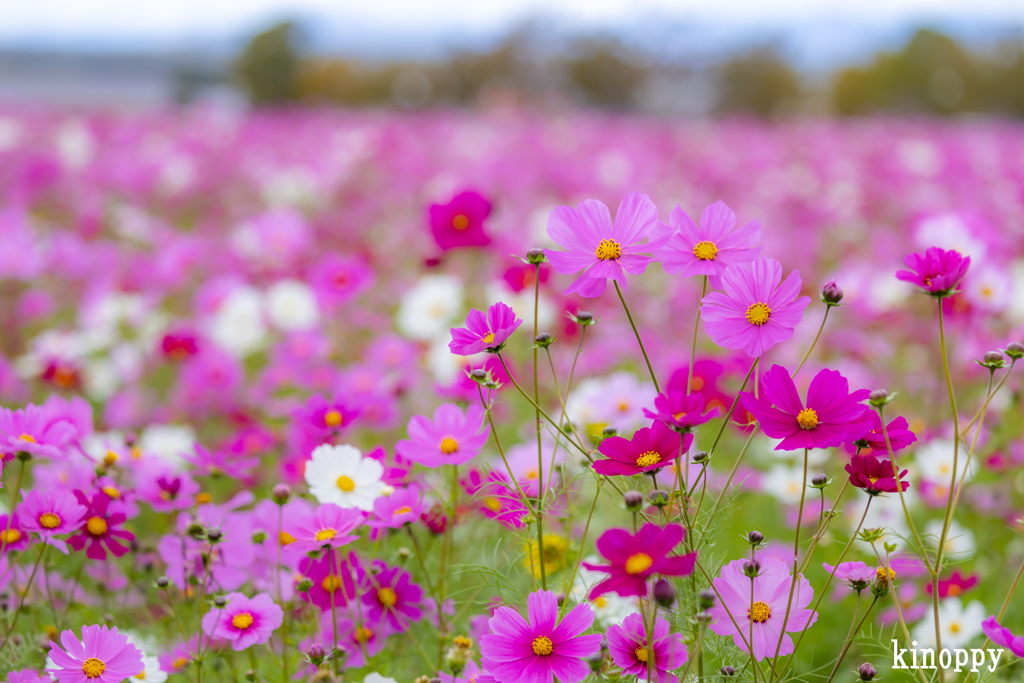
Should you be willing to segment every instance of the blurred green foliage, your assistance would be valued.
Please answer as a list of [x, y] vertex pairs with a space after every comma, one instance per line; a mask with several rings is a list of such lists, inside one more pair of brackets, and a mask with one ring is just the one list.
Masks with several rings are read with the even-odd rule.
[[260, 104], [280, 104], [295, 100], [297, 77], [301, 63], [298, 47], [298, 29], [292, 22], [286, 22], [275, 26], [254, 36], [238, 58], [236, 69], [238, 77], [253, 103]]

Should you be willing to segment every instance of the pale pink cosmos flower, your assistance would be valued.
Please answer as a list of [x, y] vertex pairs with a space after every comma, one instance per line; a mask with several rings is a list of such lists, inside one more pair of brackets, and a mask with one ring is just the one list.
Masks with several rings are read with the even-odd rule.
[[760, 248], [755, 246], [760, 239], [761, 229], [759, 221], [752, 221], [737, 230], [735, 213], [721, 200], [705, 208], [701, 216], [699, 227], [678, 205], [669, 215], [669, 225], [676, 231], [668, 242], [656, 255], [666, 272], [685, 276], [706, 275], [712, 289], [721, 289], [721, 276], [728, 266], [747, 266], [760, 255]]

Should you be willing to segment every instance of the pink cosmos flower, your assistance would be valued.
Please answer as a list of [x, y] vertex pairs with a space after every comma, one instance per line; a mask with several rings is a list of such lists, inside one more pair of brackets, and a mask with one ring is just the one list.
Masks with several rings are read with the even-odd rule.
[[761, 227], [758, 221], [753, 221], [736, 230], [736, 216], [728, 206], [719, 200], [705, 208], [701, 215], [699, 228], [679, 205], [670, 213], [669, 224], [675, 231], [668, 243], [657, 253], [656, 258], [661, 261], [666, 272], [684, 276], [707, 275], [712, 289], [721, 289], [721, 276], [728, 266], [747, 266], [760, 255], [760, 248], [755, 246], [761, 237]]
[[9, 516], [5, 514], [0, 515], [0, 550], [5, 553], [12, 551], [21, 551], [28, 547], [31, 542], [31, 538], [20, 522], [17, 511], [14, 515]]
[[834, 573], [834, 578], [847, 582], [851, 589], [861, 591], [867, 588], [876, 577], [876, 568], [869, 566], [863, 562], [857, 561], [852, 561], [848, 562], [844, 562], [835, 567], [827, 563], [823, 563], [823, 568], [830, 574]]
[[[848, 438], [853, 440], [847, 444], [847, 450], [851, 453], [856, 454], [858, 450], [870, 448], [873, 453], [885, 455], [888, 451], [879, 415], [873, 410], [867, 409], [858, 421], [865, 430], [862, 434], [857, 434], [857, 430], [851, 432]], [[886, 431], [893, 451], [897, 452], [917, 441], [917, 437], [909, 428], [907, 420], [902, 417], [897, 417], [889, 422], [886, 426]]]
[[810, 300], [808, 296], [798, 296], [802, 283], [799, 272], [795, 270], [780, 284], [782, 277], [782, 266], [777, 260], [760, 257], [748, 266], [730, 266], [721, 274], [721, 282], [724, 292], [711, 292], [702, 301], [701, 316], [705, 329], [714, 342], [724, 348], [744, 350], [750, 357], [758, 357], [777, 344], [790, 338]]
[[[844, 467], [849, 476], [850, 484], [863, 490], [870, 495], [876, 496], [884, 492], [899, 492], [892, 460], [880, 460], [871, 455], [853, 456], [853, 459]], [[909, 482], [902, 481], [908, 470], [903, 470], [899, 475], [899, 485], [905, 492], [909, 487]]]
[[913, 253], [905, 257], [904, 262], [911, 270], [900, 270], [896, 274], [897, 279], [911, 283], [921, 288], [924, 292], [937, 297], [944, 297], [955, 293], [957, 287], [968, 271], [971, 259], [954, 250], [945, 250], [938, 247], [931, 247], [923, 253]]
[[481, 637], [480, 642], [483, 667], [500, 683], [552, 683], [555, 677], [562, 683], [577, 683], [588, 677], [590, 669], [583, 659], [598, 652], [602, 638], [600, 634], [580, 635], [591, 627], [595, 616], [589, 605], [579, 604], [558, 622], [558, 602], [552, 591], [537, 591], [529, 595], [527, 600], [528, 620], [511, 608], [500, 606], [488, 622], [491, 633]]
[[[374, 658], [383, 648], [388, 638], [394, 633], [386, 621], [375, 625], [364, 623], [336, 614], [337, 638], [334, 645], [343, 652], [344, 661], [347, 668], [358, 668], [366, 665], [367, 657]], [[320, 617], [320, 633], [325, 642], [329, 642], [334, 639], [335, 627], [331, 612], [327, 610]]]
[[187, 472], [175, 473], [172, 468], [161, 463], [147, 464], [136, 468], [137, 492], [139, 498], [150, 505], [155, 512], [169, 512], [186, 509], [194, 505], [196, 496], [200, 491], [200, 487]]
[[318, 301], [324, 308], [328, 308], [341, 305], [355, 298], [374, 283], [374, 270], [363, 261], [343, 256], [332, 251], [321, 257], [310, 272], [309, 281], [316, 294]]
[[374, 527], [399, 528], [407, 524], [413, 523], [418, 520], [423, 510], [423, 503], [419, 488], [415, 485], [402, 489], [397, 489], [388, 496], [381, 496], [374, 501], [374, 520], [368, 523]]
[[646, 417], [661, 423], [680, 432], [685, 432], [718, 416], [721, 408], [715, 407], [705, 411], [705, 398], [700, 394], [687, 395], [684, 391], [668, 391], [657, 396], [654, 402], [655, 412], [644, 407], [643, 412]]
[[198, 338], [193, 332], [181, 330], [182, 331], [170, 331], [164, 336], [161, 342], [161, 351], [172, 361], [179, 362], [197, 354], [199, 350]]
[[806, 408], [801, 401], [789, 372], [781, 366], [775, 365], [762, 376], [760, 397], [756, 398], [749, 392], [740, 393], [742, 404], [756, 417], [767, 437], [783, 440], [774, 450], [796, 450], [806, 448], [824, 448], [842, 445], [851, 430], [858, 427], [850, 424], [862, 415], [865, 407], [859, 403], [868, 397], [869, 390], [860, 390], [850, 393], [847, 379], [837, 371], [824, 369], [813, 378], [808, 389]]
[[[469, 495], [479, 502], [479, 511], [487, 517], [495, 520], [508, 528], [517, 529], [521, 528], [523, 519], [529, 511], [527, 507], [506, 474], [495, 471], [488, 472], [484, 478], [479, 471], [472, 470], [461, 483]], [[539, 487], [534, 486], [534, 496], [539, 492]], [[526, 495], [531, 495], [525, 490]]]
[[[641, 614], [635, 612], [627, 615], [622, 624], [609, 626], [606, 635], [610, 654], [614, 662], [624, 673], [636, 676], [642, 680], [648, 680], [651, 649], [648, 644], [647, 631]], [[668, 672], [683, 666], [688, 660], [688, 651], [681, 633], [669, 633], [669, 623], [660, 617], [655, 620], [653, 635], [654, 665], [659, 683], [678, 683], [678, 677]]]
[[489, 426], [484, 424], [484, 409], [478, 405], [469, 406], [464, 413], [456, 404], [444, 403], [435, 410], [432, 421], [421, 415], [412, 416], [407, 425], [407, 432], [410, 438], [398, 441], [395, 447], [396, 454], [427, 467], [464, 464], [477, 456], [489, 438], [490, 431]]
[[34, 457], [57, 459], [62, 457], [66, 446], [76, 435], [77, 430], [68, 420], [60, 419], [44, 406], [36, 406], [30, 403], [23, 409], [12, 410], [4, 408], [0, 410], [0, 453], [9, 457], [23, 451]]
[[[642, 274], [652, 258], [640, 254], [657, 252], [668, 240], [671, 234], [670, 229], [659, 221], [657, 208], [646, 194], [633, 192], [621, 200], [613, 225], [607, 205], [597, 200], [587, 199], [574, 208], [567, 206], [556, 207], [548, 217], [547, 234], [559, 245], [569, 251], [545, 250], [546, 255], [556, 271], [565, 274], [585, 271], [564, 293], [569, 294], [575, 293], [588, 298], [601, 296], [610, 278], [626, 289], [626, 272], [636, 275]], [[652, 237], [646, 245], [639, 242], [648, 236]]]
[[788, 620], [785, 619], [792, 579], [785, 563], [773, 557], [760, 557], [761, 573], [753, 581], [753, 603], [751, 593], [751, 579], [743, 573], [744, 560], [734, 560], [723, 567], [719, 576], [712, 581], [721, 599], [708, 612], [712, 618], [711, 630], [721, 636], [732, 636], [735, 645], [744, 652], [751, 652], [745, 642], [753, 626], [753, 655], [758, 660], [774, 656], [781, 634], [783, 639], [778, 653], [782, 657], [795, 651], [791, 637], [781, 633], [784, 620], [786, 632], [800, 632], [814, 624], [818, 615], [808, 608], [815, 594], [808, 581], [801, 574], [795, 591]]
[[447, 204], [434, 204], [429, 207], [428, 216], [432, 234], [438, 246], [445, 251], [462, 247], [485, 246], [491, 243], [490, 237], [484, 232], [483, 223], [490, 214], [492, 206], [488, 200], [476, 192], [466, 191], [457, 195]]
[[37, 534], [41, 541], [54, 547], [64, 554], [68, 554], [67, 544], [54, 536], [70, 533], [80, 527], [87, 512], [87, 508], [79, 502], [75, 495], [68, 491], [57, 489], [33, 489], [23, 493], [23, 500], [17, 509], [23, 528], [26, 532]]
[[517, 318], [512, 308], [501, 302], [491, 305], [486, 315], [473, 308], [467, 316], [467, 328], [451, 328], [452, 341], [448, 345], [453, 354], [464, 356], [474, 355], [483, 352], [495, 353], [499, 352], [513, 332], [524, 322]]
[[52, 642], [49, 653], [55, 668], [47, 668], [46, 672], [52, 674], [59, 683], [121, 683], [124, 679], [133, 677], [144, 670], [142, 653], [128, 642], [127, 636], [118, 633], [117, 628], [109, 629], [105, 626], [93, 625], [81, 627], [82, 640], [78, 640], [73, 630], [66, 630], [60, 635], [63, 649]]
[[8, 676], [7, 683], [52, 683], [52, 678], [46, 675], [30, 669], [25, 669], [18, 671], [12, 671]]
[[85, 522], [77, 534], [68, 539], [68, 543], [77, 551], [86, 550], [86, 556], [95, 560], [106, 560], [106, 552], [104, 546], [119, 558], [129, 551], [129, 547], [120, 543], [119, 539], [130, 542], [135, 538], [134, 534], [120, 528], [127, 517], [122, 513], [111, 513], [107, 510], [111, 500], [104, 492], [94, 493], [90, 501], [81, 491], [75, 491], [74, 494], [79, 504], [86, 508]]
[[588, 597], [594, 599], [605, 593], [612, 592], [624, 597], [647, 595], [647, 580], [655, 575], [670, 576], [684, 576], [692, 573], [696, 560], [697, 552], [679, 556], [667, 556], [685, 538], [685, 530], [679, 524], [670, 524], [663, 527], [647, 523], [634, 536], [624, 529], [615, 528], [605, 531], [596, 543], [597, 549], [610, 564], [596, 565], [584, 562], [583, 566], [588, 569], [606, 573], [610, 576], [593, 587]]
[[337, 397], [329, 400], [320, 395], [313, 395], [307, 401], [304, 407], [296, 411], [294, 416], [297, 426], [320, 438], [326, 438], [336, 434], [348, 428], [358, 415], [358, 411], [348, 406], [344, 401]]
[[349, 560], [342, 558], [336, 560], [337, 568], [332, 570], [335, 554], [331, 551], [314, 558], [306, 557], [299, 564], [300, 577], [308, 578], [312, 584], [310, 590], [298, 594], [303, 600], [324, 610], [330, 611], [332, 598], [336, 609], [344, 606], [356, 596], [356, 585]]
[[247, 457], [235, 453], [227, 449], [215, 449], [211, 451], [196, 442], [193, 455], [185, 455], [184, 459], [195, 467], [198, 475], [214, 477], [225, 477], [233, 479], [240, 479], [246, 477], [260, 462], [258, 457]]
[[295, 549], [310, 553], [326, 547], [338, 548], [358, 539], [359, 535], [350, 533], [361, 525], [365, 518], [362, 512], [355, 508], [344, 508], [332, 503], [326, 503], [319, 506], [312, 516], [300, 519], [286, 529], [295, 539]]
[[222, 638], [230, 642], [233, 651], [242, 651], [254, 645], [267, 642], [273, 633], [283, 622], [283, 611], [267, 593], [260, 593], [250, 598], [239, 592], [226, 594], [227, 603], [225, 607], [211, 609], [202, 619], [202, 629], [208, 636]]
[[375, 560], [372, 566], [374, 570], [368, 573], [361, 570], [362, 603], [365, 609], [365, 620], [371, 627], [386, 621], [395, 631], [402, 632], [409, 627], [410, 622], [419, 621], [423, 615], [419, 605], [424, 595], [423, 589], [411, 580], [411, 575], [400, 567], [391, 567], [379, 560]]
[[[958, 597], [978, 584], [980, 578], [976, 575], [965, 577], [959, 571], [955, 571], [948, 577], [938, 580], [939, 597], [943, 599], [947, 597]], [[925, 582], [925, 590], [928, 595], [932, 595], [933, 589], [932, 582]]]
[[688, 449], [694, 438], [692, 434], [682, 435], [666, 426], [661, 421], [655, 421], [652, 427], [645, 427], [636, 431], [630, 440], [617, 436], [606, 438], [599, 445], [599, 452], [608, 458], [593, 461], [593, 469], [603, 475], [634, 475], [653, 471], [664, 467], [680, 457], [681, 453]]
[[1024, 636], [1016, 636], [1011, 632], [1009, 628], [1003, 627], [998, 623], [997, 617], [993, 615], [988, 617], [982, 624], [982, 629], [986, 636], [995, 644], [1010, 650], [1016, 656], [1020, 658], [1024, 658]]

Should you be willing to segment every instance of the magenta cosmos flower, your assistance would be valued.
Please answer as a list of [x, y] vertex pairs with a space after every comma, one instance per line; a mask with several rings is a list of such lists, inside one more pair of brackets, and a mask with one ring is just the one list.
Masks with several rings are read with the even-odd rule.
[[697, 556], [696, 552], [680, 556], [667, 556], [685, 538], [685, 531], [682, 526], [673, 523], [663, 527], [647, 523], [634, 536], [624, 529], [611, 529], [603, 533], [596, 544], [598, 550], [609, 563], [605, 565], [583, 564], [587, 569], [608, 573], [609, 577], [593, 587], [588, 599], [595, 599], [604, 593], [613, 592], [621, 596], [643, 596], [647, 594], [647, 579], [655, 575], [672, 576], [682, 576], [692, 574]]
[[23, 452], [35, 457], [44, 457], [54, 459], [62, 457], [66, 445], [76, 436], [77, 430], [67, 419], [61, 419], [45, 406], [36, 406], [29, 403], [25, 408], [16, 410], [0, 409], [0, 454], [13, 455]]
[[721, 599], [708, 612], [712, 619], [711, 630], [721, 636], [732, 636], [735, 645], [744, 652], [750, 652], [746, 640], [753, 628], [753, 655], [758, 660], [774, 656], [781, 636], [782, 640], [779, 655], [784, 656], [794, 652], [793, 640], [781, 632], [784, 620], [786, 632], [800, 632], [814, 624], [818, 614], [807, 608], [813, 598], [814, 593], [808, 581], [800, 574], [788, 620], [786, 614], [792, 580], [787, 567], [782, 561], [771, 557], [759, 558], [761, 572], [753, 581], [753, 602], [751, 594], [751, 579], [743, 573], [744, 560], [734, 560], [723, 567], [719, 576], [712, 581]]
[[579, 604], [558, 622], [558, 601], [552, 591], [537, 591], [529, 595], [527, 603], [528, 619], [524, 619], [517, 611], [507, 607], [499, 607], [488, 621], [491, 633], [482, 636], [480, 642], [483, 668], [502, 683], [552, 683], [555, 677], [562, 683], [575, 683], [586, 679], [591, 670], [583, 660], [599, 651], [602, 638], [601, 634], [581, 635], [592, 626], [595, 616], [589, 605]]
[[359, 538], [358, 534], [352, 534], [365, 520], [364, 514], [356, 508], [344, 508], [332, 503], [326, 503], [319, 506], [312, 516], [297, 520], [294, 525], [287, 529], [294, 539], [295, 550], [305, 552], [313, 552], [325, 547], [339, 548]]
[[655, 412], [644, 407], [643, 411], [645, 416], [680, 432], [687, 432], [694, 427], [704, 423], [719, 415], [721, 409], [717, 406], [705, 411], [706, 400], [702, 394], [687, 395], [684, 391], [667, 391], [656, 396], [654, 403]]
[[[847, 450], [854, 454], [863, 449], [871, 449], [872, 453], [887, 454], [888, 450], [879, 415], [872, 410], [866, 409], [864, 413], [859, 419], [859, 428], [852, 430], [848, 438], [853, 440], [847, 444]], [[897, 417], [888, 423], [885, 430], [889, 439], [889, 444], [894, 452], [899, 451], [917, 441], [916, 435], [909, 428], [907, 420], [902, 417]]]
[[492, 241], [484, 231], [483, 226], [492, 209], [491, 203], [481, 195], [471, 190], [456, 195], [448, 204], [435, 204], [429, 207], [429, 221], [432, 234], [438, 246], [445, 251], [462, 247], [485, 246]]
[[913, 253], [905, 257], [904, 262], [911, 270], [901, 270], [896, 273], [897, 279], [911, 283], [921, 288], [924, 292], [937, 297], [944, 297], [955, 293], [957, 287], [969, 269], [971, 257], [965, 257], [957, 251], [931, 247], [923, 253]]
[[995, 644], [1008, 649], [1016, 656], [1020, 658], [1024, 658], [1024, 636], [1016, 636], [1007, 628], [1003, 627], [999, 624], [996, 616], [989, 616], [986, 620], [982, 622], [982, 629], [986, 636]]
[[[349, 561], [343, 558], [336, 560], [333, 552], [327, 552], [315, 558], [305, 557], [299, 562], [299, 570], [301, 577], [308, 578], [312, 584], [309, 590], [299, 594], [303, 600], [317, 606], [322, 610], [330, 611], [332, 599], [336, 608], [345, 606], [356, 594], [356, 587]], [[336, 563], [336, 569], [332, 569], [332, 563]]]
[[[643, 273], [652, 258], [641, 253], [654, 253], [663, 246], [671, 234], [670, 229], [659, 221], [657, 208], [646, 194], [632, 193], [621, 200], [613, 225], [607, 205], [597, 200], [587, 199], [574, 208], [567, 206], [556, 207], [550, 215], [547, 226], [548, 236], [567, 251], [544, 250], [555, 271], [565, 274], [585, 271], [565, 292], [590, 298], [600, 296], [604, 291], [608, 279], [614, 280], [626, 289], [626, 272], [636, 275]], [[653, 238], [645, 244], [639, 243], [648, 236]]]
[[736, 230], [735, 213], [721, 200], [705, 208], [701, 216], [699, 227], [678, 205], [669, 215], [669, 226], [675, 231], [668, 243], [656, 254], [666, 272], [684, 276], [707, 275], [712, 289], [721, 289], [721, 276], [728, 266], [746, 266], [759, 256], [761, 250], [756, 245], [761, 236], [761, 224], [755, 220]]
[[79, 502], [75, 495], [65, 490], [57, 489], [40, 490], [32, 489], [25, 493], [23, 502], [18, 506], [19, 518], [23, 529], [28, 532], [37, 534], [41, 542], [51, 545], [64, 554], [68, 554], [67, 544], [54, 536], [71, 533], [80, 527], [87, 513], [87, 508]]
[[[642, 680], [648, 680], [651, 649], [648, 644], [646, 628], [641, 614], [634, 612], [626, 617], [621, 625], [613, 625], [608, 628], [606, 635], [610, 654], [615, 664], [628, 674], [636, 676]], [[688, 651], [681, 634], [669, 632], [669, 622], [659, 617], [655, 622], [653, 633], [654, 665], [659, 683], [678, 683], [678, 678], [669, 671], [680, 667], [688, 661]]]
[[604, 439], [599, 446], [599, 452], [608, 458], [592, 462], [594, 470], [603, 475], [632, 475], [645, 473], [665, 467], [680, 456], [681, 452], [688, 449], [694, 438], [692, 434], [681, 434], [656, 421], [652, 427], [641, 428], [635, 432], [630, 440], [616, 436]]
[[267, 642], [275, 630], [280, 627], [283, 621], [283, 611], [267, 593], [256, 594], [252, 599], [237, 591], [226, 595], [227, 603], [225, 607], [212, 609], [202, 618], [202, 629], [208, 636], [222, 638], [230, 642], [233, 650], [242, 651], [253, 645]]
[[423, 511], [423, 504], [419, 488], [415, 484], [403, 489], [397, 489], [389, 495], [377, 498], [374, 502], [374, 521], [368, 522], [370, 526], [377, 527], [398, 528], [418, 520]]
[[386, 622], [395, 630], [401, 632], [407, 629], [411, 622], [419, 621], [423, 615], [420, 606], [424, 593], [422, 588], [411, 580], [411, 575], [400, 567], [390, 567], [382, 561], [374, 560], [372, 572], [363, 574], [362, 587], [362, 602], [365, 608], [366, 621], [373, 626]]
[[813, 378], [808, 389], [806, 407], [802, 403], [789, 372], [781, 366], [775, 365], [762, 377], [760, 398], [755, 398], [751, 392], [741, 392], [740, 399], [744, 406], [758, 421], [767, 437], [783, 440], [774, 450], [796, 450], [806, 448], [825, 448], [842, 445], [851, 430], [858, 428], [855, 422], [862, 414], [865, 408], [860, 402], [867, 398], [869, 390], [860, 390], [850, 393], [847, 379], [837, 371], [824, 369]]
[[[853, 456], [853, 459], [844, 467], [849, 476], [850, 484], [863, 490], [870, 495], [875, 496], [885, 492], [891, 493], [899, 491], [894, 471], [893, 463], [889, 460], [880, 460], [871, 455]], [[908, 471], [904, 470], [899, 473], [900, 485], [905, 492], [910, 484], [902, 479]]]
[[105, 626], [92, 625], [81, 627], [81, 642], [72, 630], [66, 630], [61, 635], [62, 649], [55, 644], [51, 644], [50, 655], [55, 668], [47, 668], [46, 672], [51, 674], [61, 683], [119, 683], [144, 671], [142, 652], [128, 642], [126, 636], [118, 633], [117, 628], [109, 629]]
[[107, 510], [112, 499], [102, 492], [96, 492], [90, 501], [81, 491], [75, 491], [75, 496], [80, 505], [86, 508], [85, 521], [78, 534], [68, 539], [68, 543], [77, 551], [86, 550], [86, 557], [97, 560], [106, 560], [105, 546], [118, 558], [128, 552], [129, 547], [120, 543], [119, 539], [130, 542], [135, 538], [132, 533], [120, 528], [126, 519], [126, 515], [122, 513], [111, 513]]
[[432, 421], [421, 415], [412, 416], [407, 425], [408, 439], [398, 441], [395, 450], [398, 455], [427, 467], [464, 464], [477, 456], [489, 438], [489, 426], [484, 425], [484, 409], [478, 405], [471, 405], [464, 413], [456, 404], [444, 403], [435, 410]]
[[876, 577], [876, 568], [869, 566], [863, 562], [859, 561], [852, 561], [850, 562], [844, 562], [835, 567], [827, 563], [823, 563], [823, 568], [830, 574], [834, 573], [834, 577], [842, 581], [846, 581], [850, 588], [859, 592], [867, 588]]
[[744, 350], [750, 357], [758, 357], [777, 344], [790, 338], [810, 300], [808, 296], [798, 296], [802, 285], [799, 272], [795, 270], [782, 283], [782, 266], [777, 260], [761, 257], [747, 266], [730, 266], [721, 274], [721, 282], [724, 292], [711, 292], [702, 301], [701, 316], [705, 329], [714, 342], [723, 348]]
[[512, 308], [503, 303], [499, 302], [490, 306], [486, 315], [473, 308], [468, 315], [466, 328], [451, 328], [452, 341], [448, 345], [453, 354], [464, 356], [474, 355], [482, 352], [497, 353], [504, 345], [513, 332], [524, 322], [517, 318]]
[[29, 546], [31, 542], [31, 538], [23, 527], [17, 511], [12, 515], [8, 515], [4, 514], [0, 515], [0, 551], [5, 553], [13, 551], [19, 551], [23, 550]]

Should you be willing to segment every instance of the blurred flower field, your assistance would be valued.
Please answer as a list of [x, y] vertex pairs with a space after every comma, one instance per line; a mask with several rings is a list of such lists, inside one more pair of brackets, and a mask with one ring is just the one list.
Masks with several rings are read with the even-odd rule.
[[[11, 109], [0, 112], [0, 447], [4, 459], [0, 548], [0, 669], [10, 682], [143, 680], [536, 683], [598, 681], [1015, 681], [1024, 675], [1024, 440], [1017, 361], [1024, 351], [1024, 127], [1000, 120], [690, 121], [600, 113], [295, 111], [237, 113], [201, 108], [160, 114]], [[907, 650], [1004, 650], [961, 668], [895, 669], [894, 643]]]

